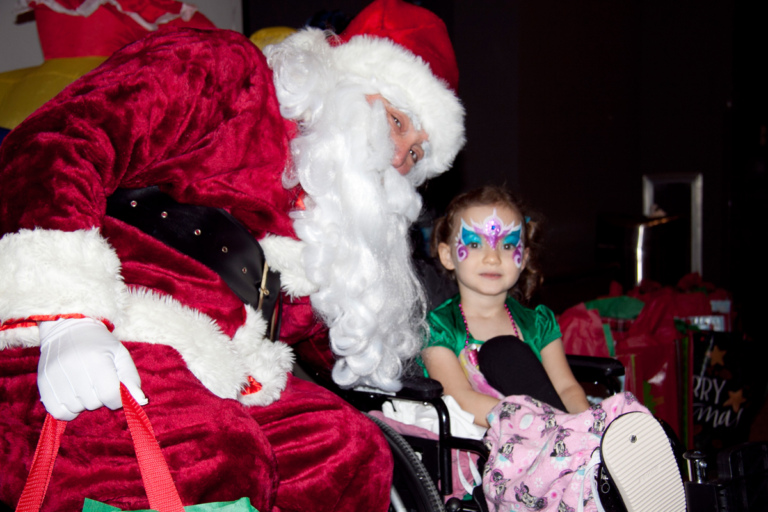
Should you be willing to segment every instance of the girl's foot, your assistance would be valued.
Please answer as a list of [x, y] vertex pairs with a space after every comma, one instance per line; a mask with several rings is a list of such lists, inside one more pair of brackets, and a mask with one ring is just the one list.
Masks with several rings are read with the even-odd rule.
[[602, 438], [601, 449], [602, 468], [599, 475], [606, 474], [620, 495], [627, 512], [686, 512], [685, 492], [678, 465], [668, 438], [659, 422], [649, 414], [638, 412], [631, 412], [618, 417], [607, 428]]

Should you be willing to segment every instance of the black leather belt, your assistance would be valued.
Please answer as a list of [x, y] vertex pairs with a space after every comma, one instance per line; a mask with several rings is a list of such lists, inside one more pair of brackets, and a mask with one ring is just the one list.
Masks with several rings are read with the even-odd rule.
[[107, 199], [107, 215], [131, 225], [184, 254], [202, 263], [217, 273], [236, 295], [246, 304], [260, 310], [271, 327], [270, 338], [274, 340], [278, 335], [281, 310], [279, 298], [280, 284], [279, 274], [269, 269], [260, 245], [253, 237], [231, 214], [219, 208], [181, 204], [154, 186], [141, 189], [119, 189]]

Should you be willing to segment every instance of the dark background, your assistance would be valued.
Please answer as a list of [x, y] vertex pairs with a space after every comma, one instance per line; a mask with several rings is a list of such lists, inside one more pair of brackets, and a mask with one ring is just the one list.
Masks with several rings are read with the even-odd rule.
[[[459, 94], [467, 110], [467, 144], [451, 171], [429, 183], [423, 191], [427, 208], [439, 212], [455, 193], [488, 183], [505, 184], [545, 216], [547, 231], [544, 267], [547, 279], [542, 297], [556, 310], [608, 293], [607, 284], [616, 275], [597, 263], [597, 216], [642, 214], [642, 175], [701, 172], [704, 180], [703, 279], [732, 292], [747, 324], [765, 310], [766, 272], [761, 250], [766, 218], [765, 148], [766, 102], [766, 7], [733, 0], [691, 2], [578, 0], [572, 2], [504, 0], [424, 0], [418, 3], [436, 12], [445, 21], [453, 41], [460, 70]], [[244, 1], [245, 33], [276, 24], [299, 27], [324, 9], [354, 16], [369, 0], [294, 0], [283, 2], [248, 0]], [[660, 261], [678, 254], [664, 254], [664, 245], [654, 248]]]

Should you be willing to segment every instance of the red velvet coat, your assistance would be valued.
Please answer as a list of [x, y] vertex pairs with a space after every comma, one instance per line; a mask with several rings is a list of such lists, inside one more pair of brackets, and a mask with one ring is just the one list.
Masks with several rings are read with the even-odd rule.
[[[265, 341], [263, 320], [236, 297], [213, 271], [122, 222], [105, 216], [106, 198], [118, 187], [135, 188], [156, 185], [180, 202], [225, 208], [264, 243], [267, 258], [279, 252], [283, 272], [296, 272], [300, 248], [287, 215], [298, 192], [282, 188], [281, 175], [289, 161], [289, 143], [296, 127], [281, 117], [265, 57], [246, 39], [232, 31], [161, 31], [124, 48], [93, 72], [66, 89], [13, 131], [0, 146], [0, 330], [0, 455], [0, 502], [16, 502], [44, 414], [35, 386], [37, 348], [37, 321], [79, 315], [102, 319], [125, 342], [134, 357], [150, 404], [146, 408], [186, 504], [251, 496], [259, 510], [356, 510], [387, 506], [391, 459], [377, 431], [336, 397], [286, 375], [293, 361], [287, 345]], [[147, 507], [120, 414], [103, 409], [82, 414], [68, 427], [49, 493], [48, 506], [70, 508], [85, 496], [136, 509]], [[312, 285], [304, 282], [287, 297], [281, 340], [288, 344], [325, 340], [327, 330], [314, 318], [306, 296]], [[322, 476], [315, 469], [325, 463]]]

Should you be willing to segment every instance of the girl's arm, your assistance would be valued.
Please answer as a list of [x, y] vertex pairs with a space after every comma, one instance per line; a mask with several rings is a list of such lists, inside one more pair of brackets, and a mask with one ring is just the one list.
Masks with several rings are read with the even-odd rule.
[[487, 428], [490, 427], [485, 416], [499, 403], [498, 399], [479, 393], [473, 390], [461, 367], [459, 360], [455, 354], [447, 347], [435, 346], [424, 349], [422, 353], [422, 358], [428, 373], [430, 377], [440, 382], [444, 389], [444, 394], [452, 396], [463, 409], [474, 415], [474, 423]]
[[548, 376], [564, 405], [569, 413], [576, 413], [581, 412], [589, 408], [589, 404], [584, 391], [573, 375], [566, 358], [561, 338], [550, 343], [541, 351], [542, 363]]

